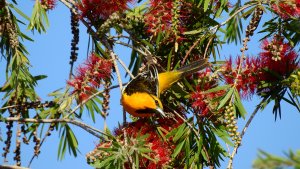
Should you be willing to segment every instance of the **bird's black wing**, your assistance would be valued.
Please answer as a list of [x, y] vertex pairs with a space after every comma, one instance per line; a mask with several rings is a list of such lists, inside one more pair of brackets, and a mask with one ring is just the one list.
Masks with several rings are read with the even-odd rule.
[[159, 85], [158, 78], [158, 73], [157, 68], [153, 65], [149, 65], [148, 70], [145, 71], [139, 74], [126, 85], [123, 92], [124, 92], [129, 95], [130, 95], [136, 92], [146, 92], [156, 96], [158, 96], [158, 89]]

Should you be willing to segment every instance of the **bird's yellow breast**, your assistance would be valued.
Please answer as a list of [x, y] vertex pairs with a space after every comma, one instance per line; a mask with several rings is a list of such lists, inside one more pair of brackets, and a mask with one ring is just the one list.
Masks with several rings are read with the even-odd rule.
[[125, 93], [122, 94], [121, 102], [125, 110], [132, 115], [138, 117], [149, 117], [153, 115], [153, 112], [149, 111], [149, 113], [145, 113], [141, 114], [136, 111], [139, 110], [143, 110], [152, 109], [154, 110], [157, 106], [154, 99], [158, 98], [148, 93], [145, 93], [137, 92], [130, 95], [128, 95]]

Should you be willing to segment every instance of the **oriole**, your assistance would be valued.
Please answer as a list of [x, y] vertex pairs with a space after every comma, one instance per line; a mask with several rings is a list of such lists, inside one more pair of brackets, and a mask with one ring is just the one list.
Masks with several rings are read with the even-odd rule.
[[208, 62], [207, 59], [201, 59], [190, 64], [182, 67], [177, 70], [163, 72], [158, 74], [157, 70], [154, 65], [150, 66], [148, 70], [138, 75], [127, 84], [124, 88], [122, 92], [121, 103], [126, 111], [130, 114], [136, 117], [150, 117], [157, 113], [162, 114], [160, 115], [165, 116], [162, 103], [159, 97], [162, 92], [171, 87], [172, 84], [176, 82], [181, 78], [185, 76], [200, 70], [208, 66]]

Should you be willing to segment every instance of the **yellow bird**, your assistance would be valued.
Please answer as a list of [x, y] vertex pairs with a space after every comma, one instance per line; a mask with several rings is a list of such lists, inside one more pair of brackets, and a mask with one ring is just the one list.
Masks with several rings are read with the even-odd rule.
[[177, 70], [162, 72], [164, 73], [158, 73], [156, 68], [152, 64], [148, 70], [138, 75], [127, 84], [124, 88], [122, 92], [121, 103], [126, 111], [133, 116], [138, 117], [150, 117], [157, 113], [158, 113], [164, 117], [165, 115], [162, 103], [159, 97], [162, 92], [171, 87], [172, 84], [176, 82], [181, 78], [200, 70], [203, 69], [209, 65], [207, 59], [201, 59], [190, 64], [182, 67]]

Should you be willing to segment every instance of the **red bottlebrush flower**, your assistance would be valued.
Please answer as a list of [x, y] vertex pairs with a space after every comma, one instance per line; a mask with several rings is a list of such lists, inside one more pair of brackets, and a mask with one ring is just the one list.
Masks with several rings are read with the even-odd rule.
[[[232, 58], [231, 58], [225, 62], [227, 63], [224, 65], [222, 74], [227, 84], [231, 84], [233, 85], [236, 81], [236, 88], [240, 93], [243, 99], [244, 98], [248, 98], [252, 96], [255, 92], [260, 81], [261, 67], [261, 62], [259, 58], [249, 57], [248, 56], [244, 62], [241, 58], [242, 57], [238, 57], [235, 64], [232, 63]], [[242, 66], [240, 71], [238, 75], [238, 73], [240, 66]], [[241, 64], [241, 60], [243, 63]]]
[[281, 18], [286, 19], [293, 17], [300, 17], [300, 0], [280, 0], [279, 2], [275, 4], [275, 2], [272, 6], [273, 9]]
[[[153, 169], [159, 168], [163, 168], [166, 165], [171, 161], [171, 156], [174, 145], [171, 139], [167, 141], [162, 140], [158, 133], [155, 125], [151, 125], [147, 119], [140, 119], [135, 122], [129, 123], [125, 128], [121, 127], [115, 130], [114, 132], [116, 136], [121, 136], [121, 139], [123, 139], [123, 130], [126, 130], [127, 136], [133, 138], [135, 138], [144, 135], [150, 135], [145, 139], [146, 143], [152, 151], [148, 154], [151, 158], [155, 160], [155, 161], [150, 160], [146, 158], [142, 158], [140, 164], [140, 168]], [[176, 118], [176, 120], [170, 119], [160, 119], [158, 120], [156, 125], [158, 125], [163, 128], [167, 131], [170, 131], [183, 123], [183, 120]]]
[[[262, 46], [261, 46], [263, 50], [259, 55], [261, 60], [261, 67], [264, 68], [268, 69], [270, 72], [263, 71], [261, 75], [261, 79], [265, 81], [274, 81], [283, 79], [289, 77], [290, 74], [299, 67], [298, 55], [289, 44], [284, 42], [282, 37], [274, 37], [270, 42], [266, 39], [262, 42]], [[273, 74], [275, 73], [276, 75]]]
[[67, 82], [67, 83], [75, 89], [72, 93], [77, 93], [79, 97], [79, 100], [82, 101], [88, 98], [93, 92], [96, 88], [99, 88], [102, 80], [106, 80], [110, 78], [111, 73], [112, 65], [111, 61], [101, 58], [94, 53], [92, 53], [88, 58], [84, 64], [84, 65], [80, 67], [77, 69], [77, 73], [73, 79], [72, 80]]
[[[243, 98], [250, 96], [256, 92], [259, 85], [262, 81], [269, 82], [277, 82], [282, 80], [288, 78], [293, 71], [299, 68], [298, 55], [289, 44], [284, 42], [282, 37], [276, 36], [270, 41], [266, 39], [262, 41], [262, 47], [263, 51], [259, 53], [259, 57], [255, 58], [251, 58], [247, 57], [245, 61], [241, 64], [240, 63], [242, 58], [238, 57], [235, 65], [238, 65], [234, 68], [231, 58], [227, 61], [223, 68], [222, 74], [227, 84], [234, 84], [236, 81], [236, 87], [239, 92]], [[259, 91], [271, 91], [271, 88], [260, 88]], [[239, 65], [242, 66], [241, 71], [238, 76]]]
[[198, 111], [200, 116], [208, 116], [212, 115], [212, 110], [214, 105], [211, 101], [216, 98], [221, 96], [224, 95], [225, 92], [222, 90], [217, 92], [205, 93], [205, 91], [210, 89], [216, 87], [217, 83], [216, 79], [210, 79], [211, 77], [211, 73], [209, 69], [205, 69], [207, 70], [203, 72], [200, 72], [198, 75], [199, 80], [200, 78], [200, 82], [196, 87], [196, 91], [191, 94], [192, 106], [196, 111]]
[[47, 10], [51, 10], [54, 9], [55, 5], [56, 7], [56, 0], [41, 0], [41, 4], [43, 8]]
[[78, 8], [81, 12], [81, 17], [86, 18], [87, 18], [92, 22], [96, 21], [100, 19], [102, 20], [106, 20], [112, 13], [119, 11], [121, 12], [127, 9], [127, 4], [128, 2], [132, 2], [132, 0], [87, 0], [82, 0], [82, 2], [77, 5]]
[[185, 30], [184, 24], [187, 17], [189, 17], [190, 10], [189, 9], [190, 4], [186, 2], [183, 1], [175, 2], [172, 0], [151, 0], [150, 3], [150, 7], [149, 11], [145, 14], [145, 22], [147, 30], [148, 33], [153, 35], [155, 36], [160, 32], [170, 32], [171, 34], [171, 38], [175, 38], [175, 42], [179, 42], [183, 40], [183, 33]]

